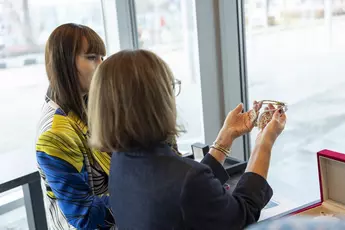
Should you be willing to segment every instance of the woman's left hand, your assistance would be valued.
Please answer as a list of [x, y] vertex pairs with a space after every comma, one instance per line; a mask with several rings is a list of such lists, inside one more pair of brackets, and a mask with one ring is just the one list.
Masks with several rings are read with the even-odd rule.
[[224, 123], [220, 134], [226, 134], [227, 138], [231, 138], [233, 140], [245, 134], [250, 132], [253, 128], [257, 118], [257, 115], [262, 106], [261, 102], [254, 101], [253, 106], [253, 108], [247, 112], [243, 112], [243, 103], [239, 104], [236, 108], [229, 113]]

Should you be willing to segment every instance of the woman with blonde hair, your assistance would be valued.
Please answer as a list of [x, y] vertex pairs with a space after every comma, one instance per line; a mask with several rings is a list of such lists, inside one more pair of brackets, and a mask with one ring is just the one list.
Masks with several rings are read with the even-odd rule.
[[[245, 173], [231, 195], [221, 186], [228, 180], [228, 176], [222, 165], [225, 159], [230, 153], [231, 145], [236, 138], [250, 132], [256, 120], [251, 117], [252, 111], [244, 113], [242, 103], [229, 113], [210, 151], [200, 163], [180, 157], [163, 142], [170, 136], [175, 136], [179, 134], [176, 122], [176, 108], [174, 91], [176, 82], [167, 64], [152, 52], [141, 50], [130, 51], [125, 50], [111, 56], [101, 64], [93, 77], [90, 90], [88, 111], [92, 145], [104, 150], [113, 152], [109, 181], [110, 203], [119, 229], [159, 230], [164, 229], [241, 229], [257, 221], [262, 210], [272, 196], [272, 190], [266, 181], [272, 146], [284, 128], [286, 117], [282, 110], [277, 110], [272, 119], [259, 134]], [[253, 109], [257, 112], [261, 107], [261, 103], [255, 103]]]

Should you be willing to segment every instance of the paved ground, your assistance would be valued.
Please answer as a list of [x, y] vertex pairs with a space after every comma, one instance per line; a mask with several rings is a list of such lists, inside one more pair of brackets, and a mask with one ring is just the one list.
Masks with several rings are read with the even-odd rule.
[[[322, 25], [293, 30], [274, 31], [269, 33], [261, 33], [252, 35], [247, 41], [248, 74], [250, 101], [257, 99], [274, 99], [286, 101], [290, 104], [288, 113], [289, 119], [286, 129], [274, 148], [269, 180], [275, 191], [274, 200], [281, 204], [281, 211], [319, 198], [316, 162], [316, 151], [326, 148], [345, 152], [345, 145], [342, 137], [345, 132], [345, 76], [345, 33], [343, 29], [345, 25], [345, 19], [334, 21], [331, 44], [328, 36], [329, 32]], [[2, 110], [0, 116], [0, 157], [9, 154], [16, 152], [23, 154], [34, 154], [34, 144], [36, 124], [47, 83], [43, 65], [38, 65], [22, 68], [0, 70], [0, 99]], [[171, 64], [176, 76], [183, 81], [183, 89], [181, 95], [177, 99], [180, 117], [188, 132], [180, 141], [189, 144], [202, 138], [200, 88], [198, 84], [190, 81], [187, 63], [183, 51], [176, 50], [164, 55], [167, 62]], [[6, 218], [6, 222], [21, 215], [15, 214], [10, 218]], [[4, 156], [1, 161], [7, 162]]]

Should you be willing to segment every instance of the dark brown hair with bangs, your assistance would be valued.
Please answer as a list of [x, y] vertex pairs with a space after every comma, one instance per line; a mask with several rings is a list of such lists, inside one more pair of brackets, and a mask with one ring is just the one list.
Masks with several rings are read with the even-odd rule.
[[55, 102], [67, 113], [73, 111], [81, 119], [85, 122], [87, 122], [87, 115], [85, 99], [78, 76], [78, 72], [76, 64], [76, 56], [82, 52], [83, 52], [82, 47], [85, 40], [88, 44], [88, 48], [86, 54], [92, 53], [98, 55], [105, 56], [106, 52], [104, 43], [98, 34], [87, 26], [71, 23], [61, 25], [54, 30], [48, 39], [45, 50], [45, 65], [47, 74], [50, 84], [48, 92], [48, 96]]

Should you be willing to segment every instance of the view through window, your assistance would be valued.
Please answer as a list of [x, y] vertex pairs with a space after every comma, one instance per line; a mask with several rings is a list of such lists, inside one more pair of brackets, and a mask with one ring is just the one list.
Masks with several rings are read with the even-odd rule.
[[[254, 100], [270, 99], [283, 101], [289, 103], [288, 120], [285, 130], [274, 147], [269, 175], [269, 181], [275, 191], [273, 199], [278, 202], [279, 206], [271, 209], [272, 214], [277, 212], [286, 211], [319, 199], [319, 187], [317, 169], [316, 152], [325, 149], [329, 149], [345, 153], [345, 145], [342, 137], [345, 131], [345, 111], [344, 103], [345, 71], [344, 67], [345, 47], [345, 0], [244, 0], [244, 8], [248, 88], [250, 104]], [[253, 144], [256, 135], [255, 131], [250, 138]]]

